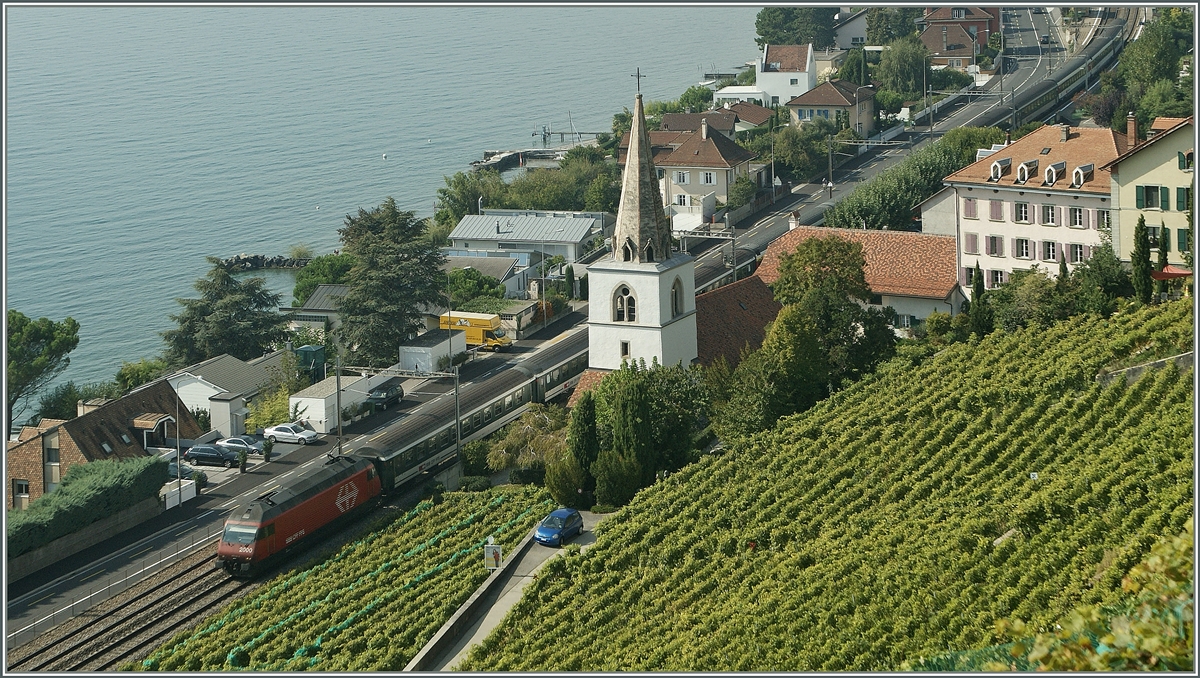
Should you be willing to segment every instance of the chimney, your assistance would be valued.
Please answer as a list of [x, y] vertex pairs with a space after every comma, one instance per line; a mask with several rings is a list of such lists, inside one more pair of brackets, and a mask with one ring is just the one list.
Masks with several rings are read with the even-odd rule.
[[948, 49], [948, 27], [942, 26], [942, 51], [947, 53]]
[[705, 119], [702, 119], [701, 127], [702, 139], [708, 140], [708, 125], [706, 117]]
[[1012, 142], [1011, 134], [1011, 130], [1006, 132], [1006, 137], [1005, 146], [1010, 145]]
[[1136, 147], [1138, 143], [1136, 118], [1133, 112], [1129, 112], [1127, 115], [1127, 132], [1128, 148], [1132, 149]]
[[1065, 143], [1068, 139], [1070, 134], [1070, 126], [1066, 124], [1060, 125], [1060, 141]]

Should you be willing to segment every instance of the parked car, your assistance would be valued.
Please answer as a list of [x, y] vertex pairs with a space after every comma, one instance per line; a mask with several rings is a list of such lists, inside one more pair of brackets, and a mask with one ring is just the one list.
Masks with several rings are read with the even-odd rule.
[[580, 533], [583, 528], [583, 518], [577, 510], [563, 507], [551, 512], [537, 527], [534, 537], [537, 542], [549, 546], [561, 546], [567, 539]]
[[168, 479], [173, 480], [180, 478], [184, 480], [192, 480], [196, 472], [191, 467], [184, 465], [180, 466], [174, 461], [170, 461], [168, 465]]
[[378, 409], [386, 410], [388, 405], [399, 403], [404, 394], [403, 388], [398, 384], [385, 384], [371, 391], [367, 400], [371, 403]]
[[193, 465], [213, 465], [231, 468], [238, 463], [238, 454], [231, 450], [210, 445], [196, 445], [183, 454], [183, 459]]
[[264, 447], [263, 442], [247, 436], [236, 436], [217, 440], [214, 445], [235, 451], [244, 451], [248, 454], [262, 454]]
[[316, 441], [317, 435], [315, 431], [309, 430], [298, 424], [292, 423], [288, 423], [269, 427], [264, 430], [264, 437], [274, 443], [279, 441], [295, 443], [306, 445]]

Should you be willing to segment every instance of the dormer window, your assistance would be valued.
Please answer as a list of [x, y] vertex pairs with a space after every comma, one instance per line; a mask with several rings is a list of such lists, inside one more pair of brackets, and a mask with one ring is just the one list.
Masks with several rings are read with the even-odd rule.
[[991, 168], [989, 181], [995, 182], [999, 181], [1002, 176], [1009, 173], [1011, 169], [1011, 158], [1003, 158], [995, 161], [991, 164]]
[[622, 257], [623, 261], [632, 261], [634, 248], [633, 247], [632, 241], [627, 239], [625, 243], [622, 248]]
[[952, 8], [952, 19], [961, 19], [965, 18], [965, 8]]
[[1072, 187], [1078, 188], [1093, 178], [1094, 174], [1094, 164], [1087, 164], [1076, 168], [1073, 172], [1072, 181]]
[[655, 261], [654, 254], [653, 245], [649, 243], [645, 247], [644, 262], [651, 262], [651, 263]]
[[1066, 170], [1066, 163], [1061, 161], [1050, 165], [1045, 169], [1044, 176], [1044, 181], [1045, 185], [1052, 186], [1056, 183], [1058, 179], [1064, 175]]
[[1030, 160], [1022, 163], [1018, 166], [1016, 184], [1025, 184], [1036, 173], [1038, 166], [1038, 160]]

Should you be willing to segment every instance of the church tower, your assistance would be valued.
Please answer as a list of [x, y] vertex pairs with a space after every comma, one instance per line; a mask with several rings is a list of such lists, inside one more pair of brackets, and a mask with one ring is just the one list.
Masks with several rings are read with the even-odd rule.
[[682, 251], [672, 251], [669, 221], [665, 214], [649, 137], [645, 122], [642, 98], [639, 92], [635, 102], [627, 157], [622, 180], [622, 192], [614, 230], [612, 254], [588, 266], [589, 312], [589, 367], [597, 369], [618, 370], [624, 360], [644, 359], [648, 365], [655, 358], [663, 365], [689, 364], [697, 358], [694, 258]]

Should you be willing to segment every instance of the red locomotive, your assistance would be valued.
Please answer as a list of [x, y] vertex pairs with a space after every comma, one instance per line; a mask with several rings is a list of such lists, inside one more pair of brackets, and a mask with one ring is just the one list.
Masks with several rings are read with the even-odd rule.
[[375, 465], [369, 459], [345, 455], [331, 457], [323, 464], [280, 487], [253, 500], [239, 513], [235, 513], [227, 519], [217, 552], [218, 564], [232, 575], [248, 576], [256, 572], [268, 558], [292, 547], [336, 519], [378, 500], [381, 494], [381, 481]]

